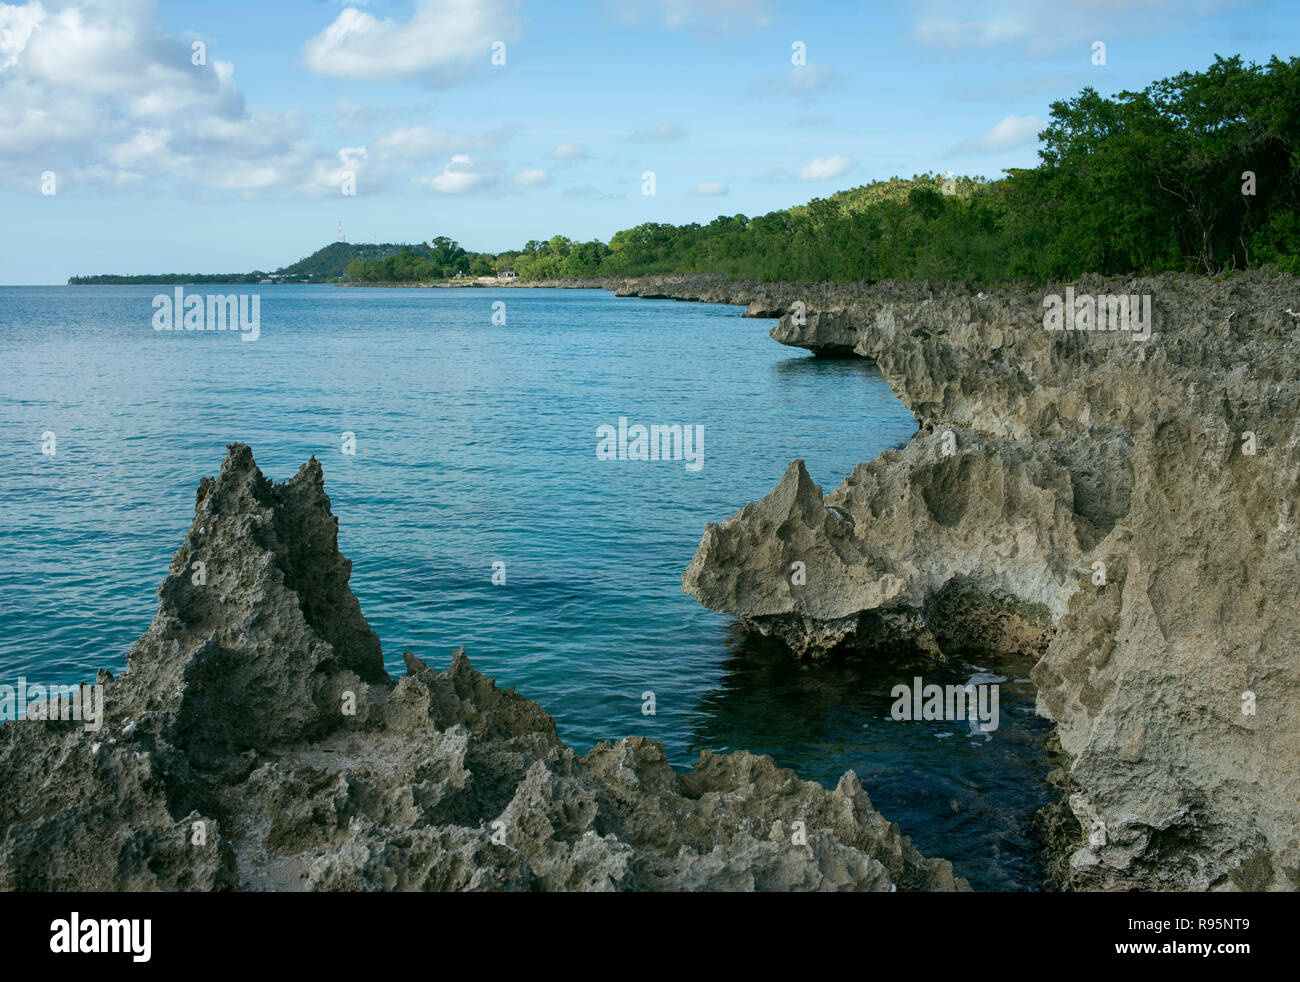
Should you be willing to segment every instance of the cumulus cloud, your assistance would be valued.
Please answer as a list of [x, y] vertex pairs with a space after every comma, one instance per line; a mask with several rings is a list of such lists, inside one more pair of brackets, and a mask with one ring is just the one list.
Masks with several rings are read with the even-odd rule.
[[699, 182], [692, 188], [690, 193], [703, 196], [720, 196], [729, 194], [729, 189], [726, 184], [719, 182]]
[[302, 189], [315, 194], [339, 194], [345, 182], [371, 189], [383, 180], [383, 175], [371, 172], [367, 167], [368, 152], [366, 147], [341, 148], [332, 158], [321, 159], [313, 166], [311, 174]]
[[0, 72], [17, 65], [20, 57], [30, 41], [33, 33], [46, 14], [42, 3], [36, 2], [21, 6], [15, 5], [0, 4]]
[[6, 173], [51, 169], [73, 185], [91, 182], [113, 186], [168, 178], [213, 189], [247, 192], [304, 186], [319, 164], [331, 157], [305, 136], [296, 114], [249, 110], [235, 81], [234, 66], [192, 46], [196, 38], [169, 36], [155, 22], [150, 4], [139, 2], [113, 6], [89, 1], [52, 10], [36, 0], [23, 4], [0, 4], [0, 163]]
[[551, 174], [542, 169], [527, 169], [516, 174], [512, 179], [514, 184], [520, 187], [541, 187], [550, 185], [553, 181]]
[[1032, 32], [1032, 28], [1026, 19], [998, 21], [938, 14], [917, 21], [913, 26], [913, 36], [922, 44], [952, 49], [964, 47], [982, 47], [1027, 38]]
[[772, 168], [758, 175], [757, 180], [767, 182], [785, 182], [796, 181], [813, 182], [833, 179], [842, 175], [852, 168], [856, 162], [851, 158], [843, 155], [833, 155], [825, 157], [816, 158], [794, 172], [784, 168]]
[[852, 167], [854, 162], [850, 157], [839, 155], [834, 155], [826, 157], [815, 158], [800, 169], [798, 176], [800, 181], [820, 181], [833, 179], [842, 175]]
[[324, 76], [362, 80], [420, 80], [446, 86], [467, 77], [477, 67], [490, 66], [493, 41], [514, 42], [520, 35], [514, 0], [418, 0], [409, 20], [382, 19], [348, 6], [326, 28], [306, 42], [303, 48], [304, 62], [310, 71]]
[[469, 155], [455, 154], [448, 162], [440, 173], [431, 177], [415, 178], [412, 183], [445, 194], [463, 194], [489, 191], [500, 188], [503, 180], [498, 163], [486, 160], [476, 165]]
[[588, 157], [586, 149], [582, 144], [574, 143], [564, 143], [555, 147], [549, 154], [552, 159], [561, 160], [569, 160], [584, 159]]
[[655, 127], [639, 129], [633, 132], [628, 138], [631, 142], [646, 143], [659, 143], [676, 141], [684, 138], [684, 131], [674, 124], [668, 123], [662, 123]]
[[380, 161], [414, 160], [480, 151], [496, 151], [518, 133], [520, 126], [505, 125], [475, 132], [464, 131], [435, 130], [422, 126], [398, 128], [389, 131], [372, 142], [370, 147]]
[[167, 151], [169, 132], [165, 129], [144, 128], [139, 130], [127, 140], [109, 148], [107, 156], [109, 162], [115, 166], [127, 170], [133, 169]]
[[306, 189], [320, 193], [338, 193], [343, 179], [349, 174], [367, 193], [399, 186], [412, 170], [433, 161], [451, 159], [440, 174], [416, 177], [412, 183], [447, 193], [461, 193], [498, 187], [502, 184], [501, 165], [493, 160], [479, 161], [472, 167], [470, 154], [496, 151], [510, 141], [522, 127], [503, 125], [476, 131], [437, 129], [420, 126], [392, 128], [364, 146], [346, 148], [337, 154], [338, 159], [317, 166]]
[[[324, 146], [309, 135], [298, 112], [270, 112], [248, 106], [236, 80], [235, 65], [215, 57], [219, 47], [193, 35], [170, 35], [160, 27], [150, 0], [110, 3], [82, 0], [54, 9], [34, 0], [0, 6], [0, 180], [20, 181], [50, 169], [59, 177], [60, 191], [90, 184], [105, 187], [165, 185], [250, 196], [268, 193], [339, 194], [348, 186], [370, 193], [409, 178], [412, 168], [453, 158], [453, 163], [423, 181], [435, 190], [459, 194], [505, 183], [488, 160], [471, 169], [459, 158], [498, 151], [521, 129], [513, 124], [460, 130], [411, 126], [391, 128], [366, 145], [351, 139], [345, 147]], [[344, 100], [333, 107], [339, 127], [379, 122], [398, 114]]]
[[1045, 121], [1034, 116], [1007, 115], [980, 137], [963, 141], [956, 146], [950, 153], [982, 153], [999, 152], [1036, 142], [1037, 135], [1046, 125]]
[[431, 115], [437, 108], [436, 100], [406, 105], [390, 105], [360, 104], [345, 98], [335, 103], [333, 110], [334, 123], [339, 133], [349, 138], [384, 125], [390, 125], [394, 119]]

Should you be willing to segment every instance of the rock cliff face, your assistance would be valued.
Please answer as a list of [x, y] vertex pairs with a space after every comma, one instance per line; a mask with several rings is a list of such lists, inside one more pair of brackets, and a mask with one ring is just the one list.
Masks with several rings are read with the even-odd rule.
[[99, 732], [76, 721], [23, 720], [0, 725], [0, 890], [966, 890], [946, 861], [926, 859], [875, 809], [852, 771], [831, 792], [749, 752], [702, 756], [692, 773], [676, 774], [658, 742], [635, 737], [599, 745], [580, 758], [558, 739], [553, 720], [536, 704], [474, 671], [461, 651], [441, 673], [408, 653], [404, 676], [395, 683], [385, 672], [379, 644], [349, 587], [350, 563], [337, 552], [337, 525], [314, 457], [291, 481], [276, 485], [262, 477], [247, 446], [234, 444], [217, 477], [199, 484], [194, 522], [159, 590], [159, 614], [128, 656], [128, 671], [118, 680], [101, 670], [106, 712]]
[[752, 314], [781, 317], [772, 338], [819, 353], [850, 352], [873, 361], [922, 427], [907, 447], [860, 465], [825, 497], [796, 460], [769, 496], [708, 529], [683, 579], [683, 590], [810, 657], [912, 644], [941, 657], [950, 646], [1036, 651], [1039, 712], [1053, 720], [1070, 763], [1067, 833], [1059, 856], [1066, 884], [1080, 888], [1295, 889], [1300, 886], [1300, 542], [1300, 416], [1300, 290], [1295, 278], [1253, 273], [1222, 281], [1169, 275], [1120, 281], [1088, 278], [1071, 285], [1079, 295], [1152, 297], [1152, 337], [1144, 342], [1125, 331], [1047, 331], [1044, 298], [1067, 287], [1009, 287], [986, 294], [922, 284], [833, 286], [723, 284], [712, 278], [613, 283], [617, 292], [748, 304]]

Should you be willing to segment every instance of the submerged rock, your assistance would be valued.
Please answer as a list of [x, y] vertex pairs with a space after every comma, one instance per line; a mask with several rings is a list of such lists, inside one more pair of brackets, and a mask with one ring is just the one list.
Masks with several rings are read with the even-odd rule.
[[[1063, 779], [1074, 823], [1054, 822], [1068, 885], [1087, 888], [1294, 889], [1300, 886], [1300, 564], [1300, 339], [1297, 334], [1300, 280], [1259, 271], [1220, 281], [1171, 274], [1120, 281], [1088, 276], [1070, 287], [1085, 295], [1152, 296], [1154, 335], [1144, 342], [1123, 331], [1046, 331], [1043, 301], [1067, 286], [1008, 286], [986, 294], [925, 284], [753, 284], [761, 305], [786, 309], [771, 337], [817, 353], [852, 352], [873, 362], [922, 427], [906, 447], [859, 466], [825, 498], [796, 460], [770, 495], [707, 529], [682, 582], [686, 593], [813, 658], [851, 649], [873, 653], [905, 642], [939, 657], [956, 646], [1036, 652], [1039, 713], [1053, 719], [1071, 767]], [[744, 284], [684, 286], [684, 294], [726, 293], [724, 303], [744, 300]]]
[[659, 742], [632, 736], [575, 756], [541, 707], [477, 672], [460, 650], [440, 673], [408, 653], [405, 674], [395, 683], [384, 670], [380, 647], [348, 585], [351, 566], [337, 549], [337, 525], [314, 457], [288, 482], [274, 485], [262, 476], [247, 445], [233, 444], [217, 478], [201, 481], [193, 524], [159, 590], [159, 614], [128, 656], [128, 670], [119, 680], [100, 670], [106, 708], [102, 731], [75, 721], [24, 720], [0, 725], [0, 889], [11, 890], [967, 890], [948, 862], [923, 858], [898, 828], [881, 817], [852, 771], [831, 791], [748, 752], [702, 755], [691, 773], [674, 773]]

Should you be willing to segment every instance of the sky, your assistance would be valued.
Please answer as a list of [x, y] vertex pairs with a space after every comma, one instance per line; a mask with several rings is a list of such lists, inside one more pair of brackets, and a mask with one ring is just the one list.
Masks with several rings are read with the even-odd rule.
[[1236, 53], [1256, 62], [1296, 53], [1300, 3], [1241, 0], [1074, 0], [787, 2], [780, 0], [480, 0], [183, 2], [34, 0], [0, 7], [0, 284], [59, 284], [75, 273], [242, 272], [280, 268], [335, 240], [339, 223], [351, 242], [422, 242], [446, 234], [470, 250], [496, 252], [555, 235], [600, 240], [641, 222], [707, 222], [721, 214], [761, 214], [876, 180], [927, 172], [999, 177], [1003, 168], [1032, 166], [1051, 103], [1089, 86], [1109, 95]]

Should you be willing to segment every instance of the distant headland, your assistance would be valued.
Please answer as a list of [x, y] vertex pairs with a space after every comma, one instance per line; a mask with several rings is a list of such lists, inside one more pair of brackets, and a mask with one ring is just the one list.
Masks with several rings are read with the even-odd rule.
[[421, 247], [404, 244], [351, 243], [337, 240], [292, 264], [271, 272], [256, 270], [244, 273], [168, 273], [131, 275], [103, 274], [68, 277], [68, 285], [143, 284], [259, 284], [284, 283], [329, 283], [343, 281], [345, 270], [350, 263], [376, 261]]

